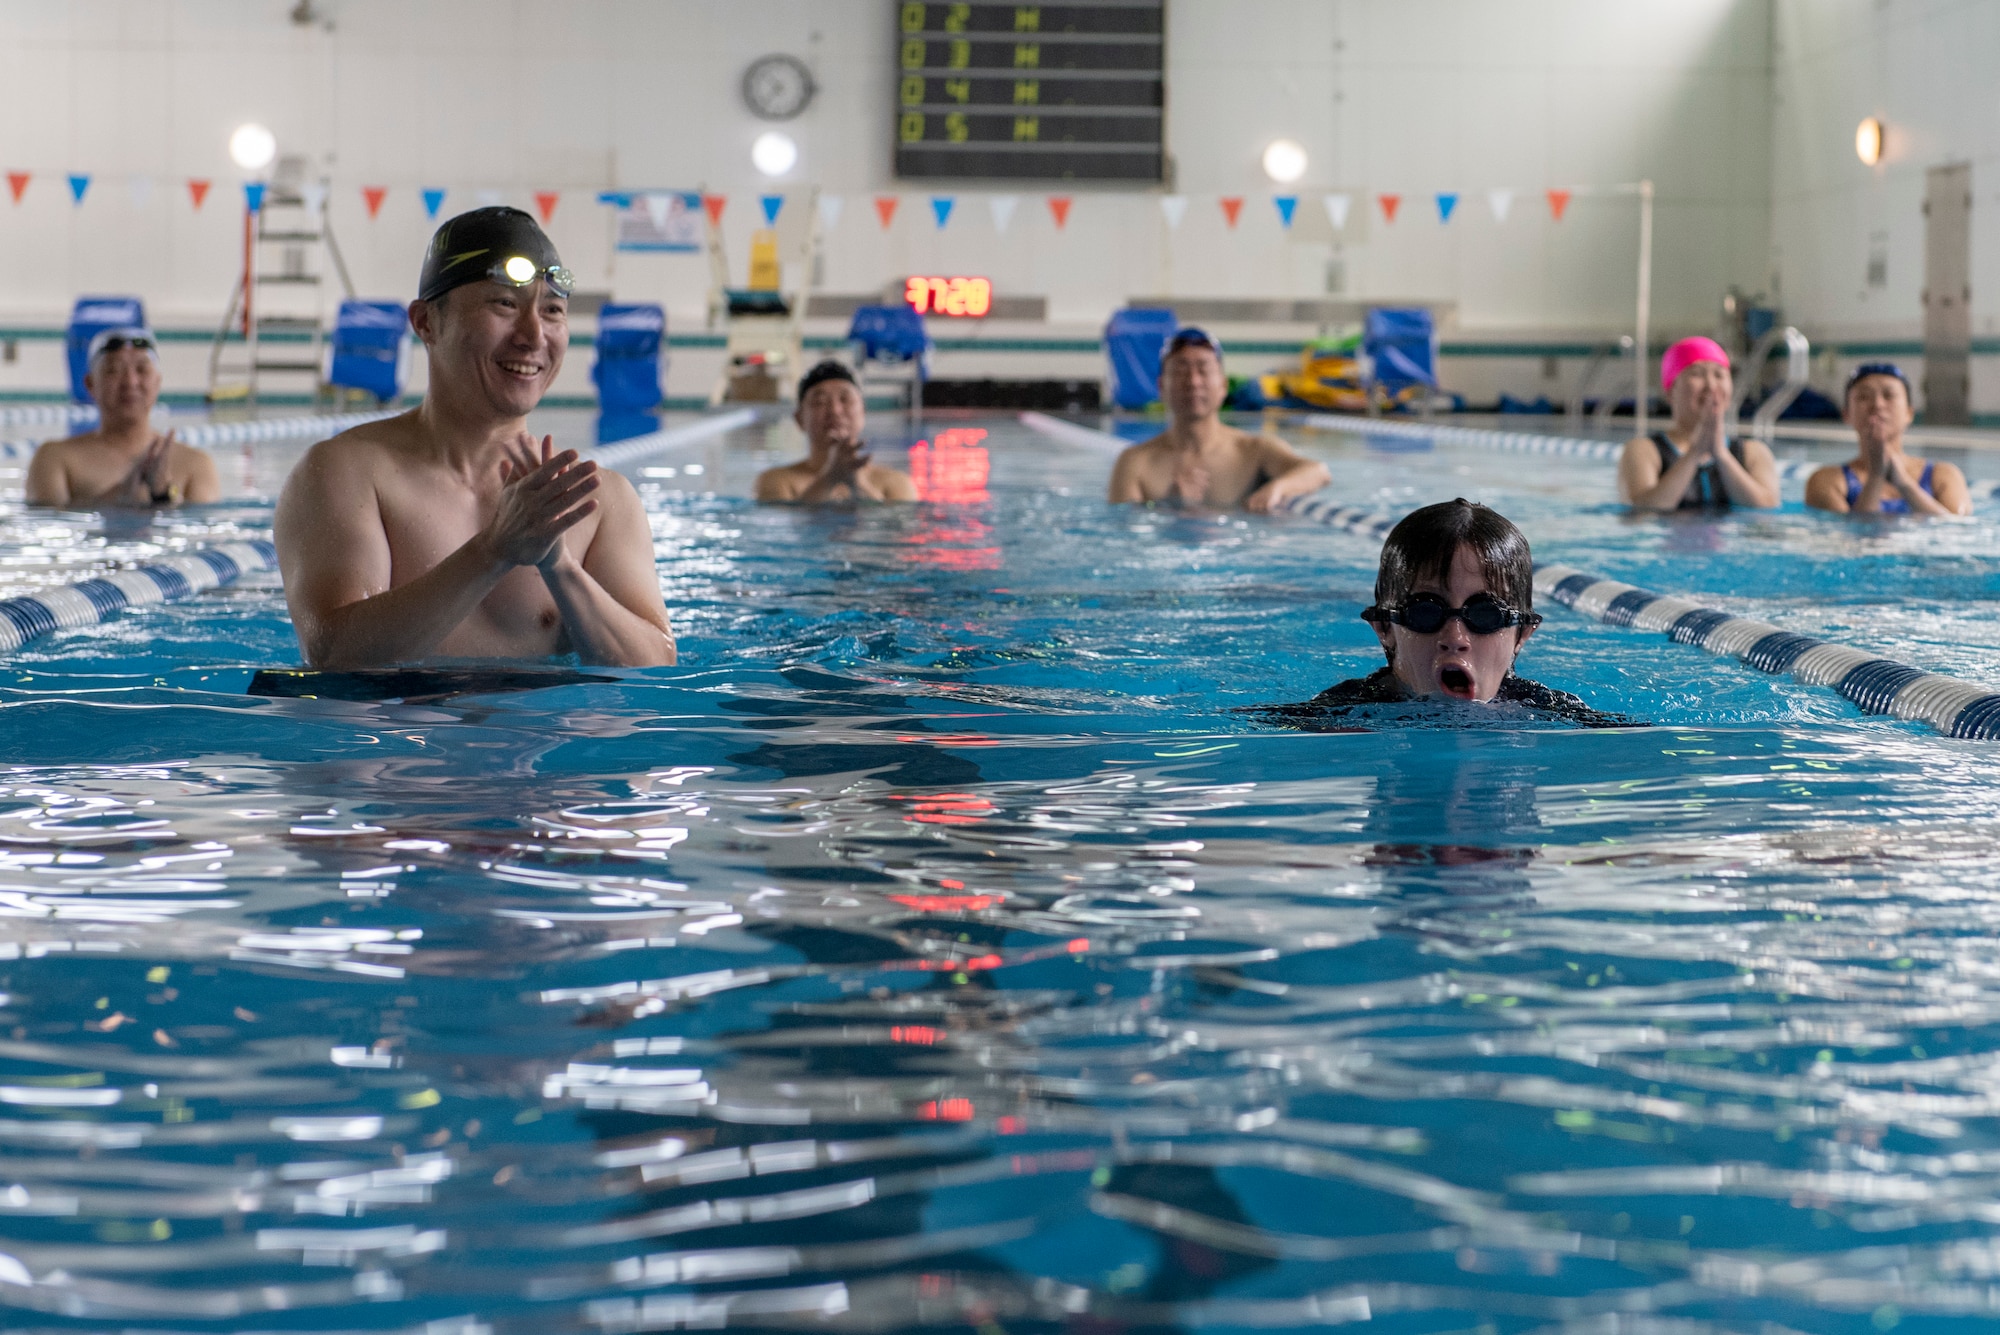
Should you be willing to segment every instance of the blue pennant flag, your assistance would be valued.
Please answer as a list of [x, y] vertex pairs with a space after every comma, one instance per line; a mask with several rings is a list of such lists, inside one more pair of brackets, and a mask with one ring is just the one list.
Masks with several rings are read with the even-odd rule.
[[1459, 201], [1459, 194], [1455, 192], [1439, 192], [1436, 196], [1436, 200], [1441, 223], [1448, 223], [1451, 216]]
[[83, 200], [92, 179], [89, 174], [70, 174], [67, 179], [73, 195], [73, 203], [80, 204]]
[[244, 191], [247, 209], [253, 213], [260, 212], [263, 204], [266, 191], [266, 183], [256, 181], [244, 182]]
[[765, 195], [760, 197], [760, 202], [767, 225], [774, 225], [784, 203], [784, 195]]
[[446, 193], [443, 188], [427, 188], [422, 190], [421, 195], [428, 217], [436, 219]]
[[1284, 227], [1288, 229], [1292, 226], [1298, 199], [1296, 195], [1274, 196], [1274, 202]]
[[944, 229], [955, 205], [955, 197], [943, 196], [933, 196], [930, 202], [934, 213], [937, 229]]

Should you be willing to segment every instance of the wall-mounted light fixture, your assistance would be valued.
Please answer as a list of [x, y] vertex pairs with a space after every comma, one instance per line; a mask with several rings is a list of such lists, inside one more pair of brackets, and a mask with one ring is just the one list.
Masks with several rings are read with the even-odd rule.
[[1881, 160], [1885, 139], [1885, 130], [1881, 120], [1872, 116], [1860, 121], [1855, 133], [1855, 152], [1862, 163], [1869, 166], [1877, 165]]
[[776, 178], [785, 175], [795, 166], [798, 158], [798, 145], [789, 135], [774, 130], [763, 133], [754, 141], [751, 154], [753, 165], [764, 176]]
[[269, 165], [276, 155], [276, 140], [272, 132], [260, 124], [247, 123], [235, 129], [229, 141], [229, 151], [234, 162], [245, 171], [257, 171]]
[[1288, 139], [1277, 139], [1268, 145], [1262, 154], [1262, 168], [1271, 180], [1280, 184], [1290, 184], [1300, 179], [1305, 173], [1308, 163], [1306, 151], [1298, 142]]

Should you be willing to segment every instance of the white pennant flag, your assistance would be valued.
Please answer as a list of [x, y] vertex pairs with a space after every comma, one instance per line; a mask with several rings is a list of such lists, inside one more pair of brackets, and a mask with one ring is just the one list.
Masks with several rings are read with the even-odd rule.
[[1334, 193], [1323, 196], [1324, 207], [1334, 231], [1344, 230], [1345, 223], [1349, 215], [1351, 199], [1349, 195], [1344, 193]]
[[1516, 192], [1511, 188], [1493, 188], [1488, 191], [1489, 206], [1496, 221], [1505, 223]]
[[822, 194], [818, 201], [818, 214], [822, 230], [831, 231], [837, 226], [841, 216], [844, 202], [842, 196], [831, 194]]
[[136, 175], [129, 179], [130, 198], [134, 208], [145, 208], [151, 198], [154, 182], [150, 176]]
[[672, 205], [672, 198], [663, 193], [651, 192], [642, 196], [644, 206], [655, 229], [663, 228]]
[[304, 183], [300, 188], [301, 199], [307, 210], [317, 214], [323, 210], [328, 194], [328, 185], [324, 181]]
[[500, 190], [489, 188], [478, 190], [475, 197], [478, 204], [483, 207], [497, 206], [503, 203], [503, 195]]
[[1171, 230], [1177, 230], [1185, 215], [1189, 204], [1188, 197], [1181, 195], [1167, 195], [1160, 198], [1160, 207], [1164, 219]]
[[1018, 204], [1018, 196], [1010, 195], [997, 195], [989, 198], [989, 207], [996, 232], [1005, 233]]

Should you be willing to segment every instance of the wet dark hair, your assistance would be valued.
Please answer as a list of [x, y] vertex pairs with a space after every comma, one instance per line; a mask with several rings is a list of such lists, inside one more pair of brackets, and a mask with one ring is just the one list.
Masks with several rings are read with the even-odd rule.
[[1459, 547], [1469, 547], [1476, 557], [1491, 595], [1518, 611], [1532, 611], [1532, 557], [1527, 539], [1513, 523], [1489, 507], [1460, 498], [1420, 508], [1398, 521], [1383, 544], [1375, 587], [1375, 603], [1385, 609], [1401, 605], [1419, 581], [1446, 582]]

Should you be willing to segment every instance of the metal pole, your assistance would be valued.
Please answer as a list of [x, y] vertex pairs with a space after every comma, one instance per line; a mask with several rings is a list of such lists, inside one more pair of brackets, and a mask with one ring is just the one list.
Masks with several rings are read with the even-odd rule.
[[1650, 384], [1649, 333], [1651, 288], [1651, 256], [1653, 221], [1653, 181], [1646, 179], [1639, 182], [1640, 210], [1640, 235], [1637, 280], [1637, 296], [1635, 350], [1635, 437], [1647, 436]]

